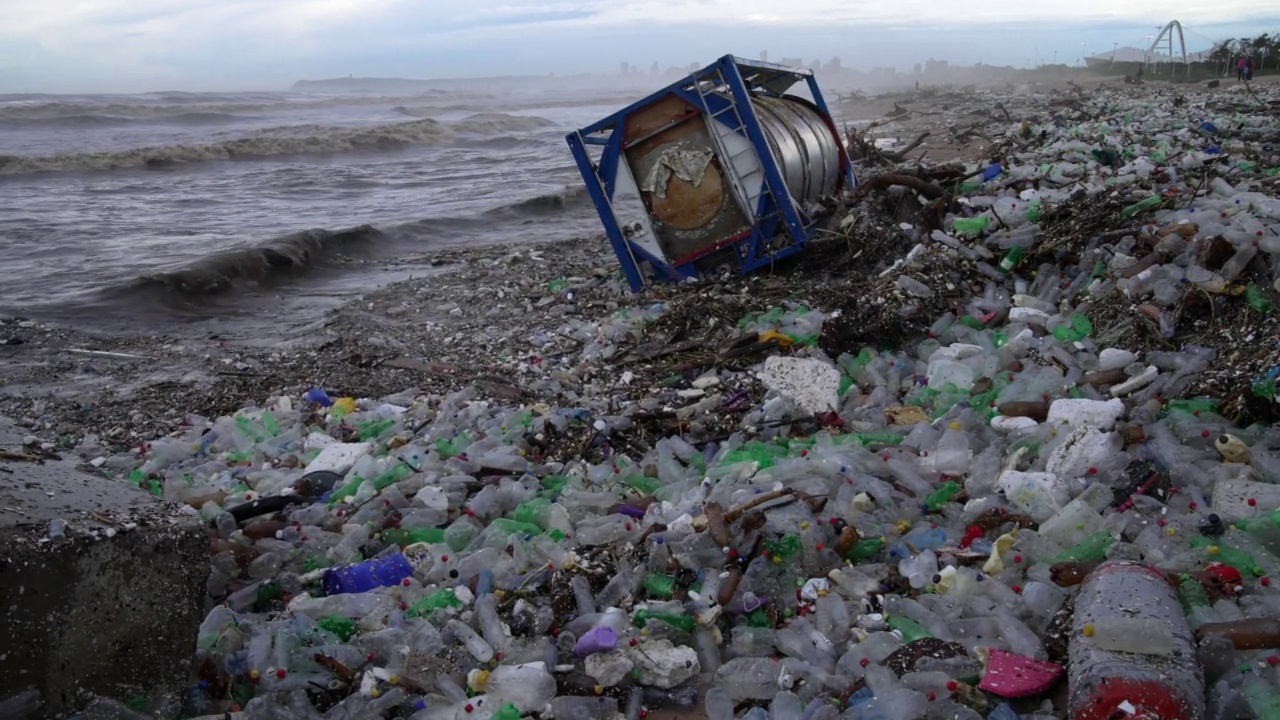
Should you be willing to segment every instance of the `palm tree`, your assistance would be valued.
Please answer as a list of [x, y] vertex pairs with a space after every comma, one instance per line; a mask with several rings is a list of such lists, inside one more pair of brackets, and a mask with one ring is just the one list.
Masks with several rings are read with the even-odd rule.
[[1269, 40], [1266, 33], [1250, 40], [1247, 46], [1248, 53], [1254, 58], [1257, 63], [1256, 67], [1261, 70], [1261, 62], [1265, 56]]
[[1213, 65], [1221, 68], [1220, 74], [1230, 74], [1230, 70], [1233, 69], [1233, 60], [1234, 56], [1233, 47], [1235, 40], [1233, 37], [1225, 40], [1217, 41], [1208, 55], [1208, 59]]

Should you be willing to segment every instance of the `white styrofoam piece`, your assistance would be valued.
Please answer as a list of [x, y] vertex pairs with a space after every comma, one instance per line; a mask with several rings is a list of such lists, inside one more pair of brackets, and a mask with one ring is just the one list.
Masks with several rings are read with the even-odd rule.
[[343, 476], [352, 468], [359, 459], [372, 451], [372, 445], [366, 441], [361, 443], [336, 443], [326, 446], [305, 468], [306, 473], [321, 471], [330, 471]]
[[1086, 399], [1065, 398], [1053, 401], [1048, 411], [1047, 422], [1058, 424], [1065, 423], [1074, 428], [1078, 427], [1089, 426], [1105, 431], [1113, 429], [1117, 420], [1124, 412], [1125, 408], [1123, 402], [1117, 399], [1105, 401]]
[[772, 390], [792, 399], [807, 411], [816, 413], [834, 410], [838, 405], [838, 393], [840, 381], [839, 371], [829, 364], [818, 359], [771, 356], [766, 361], [760, 375], [761, 381]]

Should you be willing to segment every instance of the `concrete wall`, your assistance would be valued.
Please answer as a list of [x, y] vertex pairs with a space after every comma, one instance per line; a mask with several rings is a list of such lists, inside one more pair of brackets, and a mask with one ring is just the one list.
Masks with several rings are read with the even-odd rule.
[[[57, 717], [84, 705], [91, 694], [144, 703], [149, 711], [165, 716], [175, 715], [189, 681], [198, 627], [204, 616], [205, 584], [209, 573], [208, 539], [199, 523], [127, 484], [80, 472], [69, 458], [42, 463], [0, 460], [0, 702], [30, 688], [39, 691], [43, 705], [32, 717]], [[65, 542], [47, 541], [48, 523], [57, 517], [69, 523]], [[0, 448], [12, 450], [20, 436], [8, 422], [0, 419]]]

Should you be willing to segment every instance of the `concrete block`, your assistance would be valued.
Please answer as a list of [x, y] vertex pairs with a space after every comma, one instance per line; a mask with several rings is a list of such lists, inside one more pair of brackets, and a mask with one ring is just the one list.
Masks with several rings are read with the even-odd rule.
[[[74, 458], [38, 462], [0, 459], [0, 639], [0, 703], [33, 690], [39, 693], [40, 707], [34, 717], [59, 717], [83, 707], [95, 696], [142, 703], [160, 718], [175, 716], [189, 681], [198, 628], [205, 614], [205, 586], [209, 573], [208, 536], [198, 520], [129, 485], [79, 471]], [[24, 432], [0, 418], [0, 447], [13, 450], [21, 445]], [[65, 539], [49, 539], [49, 526], [52, 520], [66, 521]]]

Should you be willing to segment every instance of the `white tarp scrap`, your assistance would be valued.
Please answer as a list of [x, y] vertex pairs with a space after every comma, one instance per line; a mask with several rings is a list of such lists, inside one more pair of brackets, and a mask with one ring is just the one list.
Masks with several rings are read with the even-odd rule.
[[641, 189], [662, 198], [666, 198], [666, 187], [672, 175], [695, 186], [699, 186], [714, 154], [709, 151], [700, 151], [668, 149], [661, 156], [651, 169], [643, 181]]

